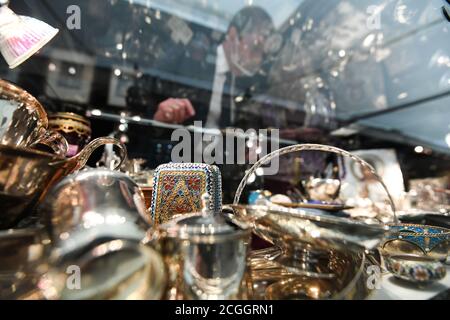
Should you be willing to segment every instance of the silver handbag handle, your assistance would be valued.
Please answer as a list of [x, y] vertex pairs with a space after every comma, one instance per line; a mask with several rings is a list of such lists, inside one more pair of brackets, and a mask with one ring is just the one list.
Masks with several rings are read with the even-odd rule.
[[276, 150], [268, 154], [256, 162], [246, 173], [240, 183], [236, 191], [233, 204], [235, 205], [239, 204], [240, 198], [249, 178], [257, 169], [266, 164], [276, 157], [290, 153], [301, 151], [321, 151], [333, 153], [350, 158], [363, 167], [368, 169], [385, 190], [388, 197], [393, 214], [395, 222], [398, 222], [397, 218], [395, 205], [391, 195], [387, 187], [380, 176], [376, 173], [375, 169], [371, 165], [361, 158], [347, 151], [332, 146], [316, 144], [298, 144]]

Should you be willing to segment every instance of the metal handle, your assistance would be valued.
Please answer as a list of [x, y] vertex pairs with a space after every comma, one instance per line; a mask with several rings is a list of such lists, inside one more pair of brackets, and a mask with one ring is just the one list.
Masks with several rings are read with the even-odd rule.
[[318, 151], [329, 152], [348, 157], [364, 167], [370, 170], [371, 173], [383, 187], [387, 194], [394, 217], [394, 221], [397, 222], [396, 210], [394, 202], [390, 193], [387, 187], [380, 176], [376, 172], [374, 168], [368, 163], [359, 157], [349, 152], [332, 146], [316, 144], [299, 144], [279, 149], [273, 152], [268, 154], [255, 163], [246, 173], [240, 183], [236, 191], [233, 204], [236, 205], [238, 204], [242, 193], [247, 183], [249, 177], [260, 167], [270, 162], [274, 158], [286, 154], [301, 151]]
[[83, 149], [79, 154], [71, 159], [72, 160], [78, 162], [74, 170], [78, 170], [85, 166], [85, 165], [92, 154], [96, 149], [107, 144], [111, 144], [115, 145], [119, 147], [120, 153], [120, 160], [114, 170], [118, 170], [121, 167], [122, 163], [126, 161], [127, 157], [127, 150], [124, 144], [123, 144], [118, 140], [114, 138], [110, 137], [102, 137], [96, 139], [92, 141], [86, 146]]
[[124, 144], [123, 144], [118, 140], [114, 138], [110, 137], [102, 137], [91, 141], [88, 145], [84, 147], [82, 151], [75, 156], [71, 158], [63, 160], [58, 160], [49, 164], [56, 167], [63, 165], [65, 167], [63, 175], [67, 175], [83, 168], [94, 151], [98, 148], [104, 145], [109, 144], [113, 144], [119, 147], [120, 153], [120, 161], [114, 170], [118, 170], [121, 166], [127, 159], [127, 150]]
[[30, 147], [38, 147], [41, 145], [45, 146], [51, 149], [54, 154], [60, 157], [65, 157], [68, 151], [69, 147], [68, 143], [65, 137], [58, 132], [52, 131], [43, 130], [43, 132], [36, 142], [34, 142]]

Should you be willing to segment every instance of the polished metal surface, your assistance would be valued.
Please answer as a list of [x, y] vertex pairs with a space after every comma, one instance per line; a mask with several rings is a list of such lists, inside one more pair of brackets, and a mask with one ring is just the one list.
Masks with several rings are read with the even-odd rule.
[[387, 228], [377, 224], [370, 225], [348, 218], [337, 217], [323, 211], [311, 209], [292, 209], [276, 206], [259, 206], [231, 205], [237, 219], [252, 226], [253, 230], [257, 235], [281, 248], [283, 253], [272, 259], [295, 273], [324, 278], [332, 277], [329, 272], [316, 269], [316, 261], [327, 261], [327, 251], [334, 250], [357, 253], [376, 248], [384, 238]]
[[[237, 220], [249, 225], [257, 235], [281, 248], [281, 253], [270, 260], [298, 275], [324, 279], [332, 279], [335, 275], [329, 271], [317, 269], [317, 265], [328, 260], [327, 254], [331, 249], [343, 252], [359, 253], [376, 248], [384, 237], [388, 229], [377, 221], [371, 224], [322, 210], [306, 208], [288, 208], [274, 204], [260, 205], [239, 205], [240, 198], [250, 176], [263, 166], [268, 164], [274, 159], [282, 155], [302, 151], [319, 151], [328, 152], [348, 157], [369, 171], [383, 187], [387, 194], [392, 210], [392, 220], [397, 221], [395, 206], [386, 186], [373, 167], [361, 158], [349, 152], [332, 146], [313, 144], [300, 144], [279, 149], [265, 156], [258, 161], [248, 170], [237, 188], [233, 204], [230, 208], [234, 211]], [[340, 188], [340, 181], [331, 179], [329, 182], [319, 179], [314, 184], [312, 179], [307, 192], [315, 192], [314, 197], [333, 200]]]
[[332, 248], [348, 250], [368, 250], [376, 248], [383, 238], [387, 230], [384, 226], [376, 224], [371, 225], [348, 218], [338, 217], [320, 210], [310, 209], [294, 209], [277, 206], [259, 206], [231, 205], [238, 219], [244, 221], [253, 225], [255, 232], [266, 240], [283, 247], [287, 244], [300, 243], [312, 245], [316, 248], [328, 249]]
[[42, 225], [41, 227], [26, 229], [12, 229], [4, 231], [0, 231], [0, 252], [1, 260], [0, 269], [2, 273], [7, 272], [18, 272], [27, 269], [29, 265], [38, 260], [43, 256], [43, 248], [46, 237]]
[[394, 239], [383, 243], [381, 246], [383, 254], [388, 255], [411, 255], [427, 257], [439, 261], [444, 261], [448, 258], [449, 246], [448, 242], [441, 242], [439, 245], [435, 246], [431, 252], [427, 252], [415, 244], [411, 242], [400, 239]]
[[92, 132], [91, 125], [89, 120], [80, 115], [68, 112], [57, 112], [49, 115], [49, 128], [52, 132], [56, 132], [60, 135], [64, 136], [68, 144], [68, 148], [66, 156], [69, 157], [76, 155], [79, 151], [83, 149], [86, 144], [90, 141]]
[[169, 274], [170, 282], [165, 294], [165, 299], [206, 299], [210, 300], [221, 299], [231, 299], [240, 297], [246, 267], [247, 252], [250, 233], [249, 229], [241, 229], [225, 218], [219, 213], [207, 215], [203, 213], [185, 215], [158, 226], [156, 230], [149, 235], [149, 244], [153, 246], [163, 254]]
[[70, 163], [57, 165], [51, 164], [59, 159], [50, 154], [30, 149], [12, 147], [4, 145], [0, 145], [0, 202], [2, 205], [2, 210], [0, 214], [0, 229], [6, 229], [14, 227], [21, 219], [29, 215], [35, 205], [40, 197], [45, 194], [52, 182], [62, 177], [66, 172], [70, 170]]
[[59, 112], [48, 115], [50, 128], [60, 131], [64, 133], [71, 133], [75, 132], [76, 134], [85, 136], [86, 138], [90, 138], [92, 132], [91, 125], [90, 121], [86, 118], [80, 115], [74, 113], [68, 112]]
[[31, 95], [24, 90], [4, 80], [0, 80], [0, 144], [18, 147], [36, 147], [45, 146], [53, 153], [59, 156], [63, 156], [67, 153], [68, 147], [66, 139], [60, 134], [48, 130], [48, 120], [46, 112], [42, 105]]
[[38, 210], [46, 218], [51, 234], [51, 240], [59, 255], [73, 254], [100, 239], [128, 239], [138, 241], [143, 239], [147, 230], [150, 226], [150, 219], [145, 205], [143, 196], [138, 186], [124, 173], [103, 168], [84, 170], [66, 177], [52, 188]]
[[0, 231], [0, 255], [1, 259], [0, 268], [0, 299], [16, 299], [27, 294], [34, 289], [40, 276], [40, 271], [39, 266], [45, 259], [48, 246], [48, 240], [42, 226], [33, 228]]
[[116, 139], [107, 137], [96, 139], [86, 146], [79, 154], [74, 157], [67, 159], [62, 158], [49, 153], [39, 151], [28, 148], [14, 147], [0, 144], [0, 201], [3, 209], [0, 214], [0, 229], [6, 229], [14, 227], [21, 219], [30, 214], [38, 201], [44, 197], [49, 188], [63, 177], [73, 172], [82, 168], [96, 148], [106, 144], [115, 144], [120, 148], [121, 152], [122, 160], [126, 158], [126, 148]]
[[[77, 255], [73, 255], [69, 257], [53, 256], [49, 263], [49, 269], [39, 280], [38, 287], [43, 296], [47, 299], [56, 300], [104, 299], [137, 300], [156, 300], [162, 297], [166, 284], [166, 274], [164, 265], [161, 255], [152, 249], [136, 241], [118, 240], [111, 240], [95, 246]], [[67, 271], [79, 272], [79, 282], [72, 281], [68, 278], [73, 274]], [[76, 265], [80, 270], [67, 269]]]
[[272, 260], [273, 257], [281, 254], [281, 251], [275, 247], [266, 249], [258, 250], [251, 253], [249, 260], [253, 290], [253, 299], [285, 300], [294, 299], [362, 299], [367, 297], [369, 293], [366, 283], [367, 277], [365, 272], [367, 264], [364, 254], [346, 253], [331, 250], [327, 253], [329, 259], [316, 262], [316, 268], [324, 270], [333, 275], [333, 277], [323, 278], [307, 275], [299, 275], [290, 271]]
[[149, 210], [151, 208], [151, 204], [153, 192], [154, 170], [143, 169], [142, 166], [147, 161], [143, 159], [129, 159], [121, 166], [121, 171], [126, 172], [126, 174], [130, 176], [139, 186], [144, 195], [146, 206]]
[[0, 108], [1, 112], [0, 143], [13, 146], [27, 147], [38, 140], [39, 136], [45, 132], [48, 125], [47, 115], [42, 105], [31, 95], [22, 89], [4, 80], [0, 80]]

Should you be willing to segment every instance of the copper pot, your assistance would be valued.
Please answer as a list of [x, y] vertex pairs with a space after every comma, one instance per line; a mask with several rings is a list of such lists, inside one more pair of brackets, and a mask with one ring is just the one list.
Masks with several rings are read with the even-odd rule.
[[63, 156], [67, 153], [68, 145], [66, 140], [61, 134], [48, 130], [48, 120], [46, 112], [42, 105], [31, 95], [24, 90], [4, 80], [0, 80], [0, 144], [5, 145], [24, 148], [46, 146], [45, 150], [48, 150], [57, 155]]
[[67, 159], [52, 154], [31, 149], [4, 145], [0, 145], [0, 201], [3, 209], [0, 214], [0, 229], [4, 229], [14, 227], [20, 220], [29, 215], [39, 200], [44, 197], [49, 188], [57, 181], [63, 177], [83, 167], [95, 149], [106, 144], [116, 144], [120, 149], [122, 162], [126, 159], [126, 147], [117, 140], [109, 137], [95, 139], [89, 144], [77, 155], [71, 158]]

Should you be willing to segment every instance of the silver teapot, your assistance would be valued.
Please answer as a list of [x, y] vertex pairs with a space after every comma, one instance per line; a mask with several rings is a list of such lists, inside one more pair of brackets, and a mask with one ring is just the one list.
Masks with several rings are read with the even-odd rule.
[[[38, 283], [43, 297], [49, 299], [160, 299], [166, 285], [164, 264], [160, 254], [141, 243], [151, 225], [142, 193], [136, 183], [124, 173], [103, 168], [83, 170], [67, 177], [52, 188], [39, 209], [46, 218], [46, 224], [50, 234], [51, 247], [47, 264], [41, 268], [47, 270]], [[67, 284], [71, 277], [66, 271], [75, 266], [80, 270], [79, 288], [72, 290]]]
[[146, 231], [150, 228], [151, 224], [142, 193], [138, 186], [124, 173], [103, 168], [96, 169], [86, 169], [75, 174], [68, 176], [52, 188], [38, 209], [46, 219], [46, 223], [53, 246], [63, 256], [84, 248], [95, 242], [118, 239], [141, 241], [145, 236]]

